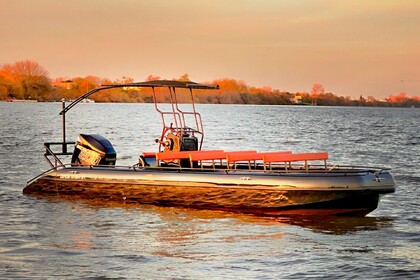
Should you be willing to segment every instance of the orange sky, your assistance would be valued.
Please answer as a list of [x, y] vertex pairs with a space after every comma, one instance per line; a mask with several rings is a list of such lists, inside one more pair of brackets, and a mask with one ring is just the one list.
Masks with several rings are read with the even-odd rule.
[[93, 75], [115, 79], [127, 76], [141, 82], [150, 74], [170, 79], [188, 73], [192, 80], [202, 82], [225, 77], [243, 80], [253, 86], [267, 86], [292, 92], [310, 91], [314, 83], [321, 83], [327, 91], [342, 96], [373, 96], [380, 98], [404, 91], [409, 96], [420, 95], [420, 1], [399, 0], [341, 1], [289, 0], [258, 1], [252, 0], [215, 0], [211, 1], [181, 0], [136, 1], [132, 0], [63, 1], [51, 0], [0, 0], [0, 64], [28, 59], [35, 60], [50, 72], [51, 78]]

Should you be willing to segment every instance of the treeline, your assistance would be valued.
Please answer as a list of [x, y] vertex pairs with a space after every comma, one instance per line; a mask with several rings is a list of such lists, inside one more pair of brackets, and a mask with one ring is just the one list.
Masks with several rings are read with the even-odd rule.
[[[253, 87], [248, 85], [243, 81], [225, 78], [212, 81], [207, 83], [217, 84], [221, 87], [219, 91], [208, 91], [198, 90], [193, 94], [197, 103], [226, 104], [250, 104], [273, 105], [292, 105], [290, 104], [329, 106], [355, 106], [420, 107], [420, 96], [409, 97], [402, 92], [383, 100], [378, 100], [371, 96], [355, 98], [337, 96], [332, 93], [326, 92], [321, 84], [314, 84], [310, 92], [302, 92], [292, 93], [266, 87]], [[47, 71], [35, 61], [28, 60], [17, 62], [13, 64], [0, 64], [0, 100], [15, 99], [31, 99], [41, 101], [59, 101], [63, 99], [70, 100], [75, 99], [90, 90], [104, 84], [118, 84], [135, 82], [132, 78], [126, 77], [116, 80], [111, 80], [94, 76], [76, 77], [71, 79], [61, 78], [50, 79]], [[154, 101], [151, 90], [147, 88], [140, 89], [132, 88], [119, 88], [95, 93], [91, 97], [95, 102], [136, 102], [149, 103]], [[157, 89], [157, 96], [158, 102], [169, 102], [169, 96]], [[179, 91], [178, 102], [189, 102], [188, 92]], [[176, 79], [182, 81], [190, 81], [187, 73]], [[145, 80], [155, 80], [161, 77], [151, 75]]]

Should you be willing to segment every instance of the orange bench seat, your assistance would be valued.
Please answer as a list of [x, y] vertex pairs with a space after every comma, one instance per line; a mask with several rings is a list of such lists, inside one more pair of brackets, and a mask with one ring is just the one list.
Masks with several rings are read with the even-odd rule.
[[203, 150], [199, 151], [189, 151], [169, 152], [162, 152], [156, 153], [156, 157], [157, 161], [170, 160], [174, 160], [189, 159], [191, 154], [197, 154], [197, 155], [201, 154], [205, 155], [206, 154], [210, 154], [219, 152], [223, 152], [223, 150]]
[[268, 163], [271, 170], [271, 163], [276, 162], [280, 162], [289, 163], [289, 166], [291, 162], [304, 161], [305, 163], [305, 169], [308, 170], [307, 161], [315, 161], [320, 160], [324, 161], [325, 167], [326, 169], [326, 160], [328, 160], [328, 153], [326, 152], [318, 152], [316, 153], [311, 153], [289, 154], [281, 154], [271, 153], [264, 154], [263, 158], [264, 168], [266, 167], [266, 163]]
[[156, 158], [156, 152], [142, 152], [142, 153], [141, 155], [145, 158]]
[[[194, 165], [194, 162], [208, 161], [212, 161], [213, 165], [213, 168], [215, 168], [215, 160], [220, 160], [221, 164], [222, 162], [222, 160], [226, 159], [226, 152], [222, 151], [212, 151], [214, 152], [198, 153], [191, 153], [189, 157], [191, 166], [192, 169]], [[201, 167], [203, 168], [202, 164]]]
[[248, 162], [248, 166], [250, 170], [251, 168], [251, 161], [253, 161], [255, 167], [257, 159], [258, 160], [262, 160], [264, 155], [267, 154], [290, 154], [293, 152], [289, 151], [270, 152], [262, 153], [258, 153], [255, 151], [240, 151], [236, 152], [233, 152], [227, 153], [227, 158], [228, 168], [230, 168], [230, 163], [232, 163], [235, 165], [233, 166], [236, 170], [236, 163], [241, 161], [245, 161]]
[[181, 151], [179, 152], [162, 152], [156, 153], [156, 159], [159, 160], [170, 160], [185, 159], [189, 158], [190, 151]]
[[258, 151], [233, 151], [231, 152], [227, 152], [226, 154], [226, 158], [228, 162], [245, 161], [256, 160], [260, 160], [262, 159], [262, 155], [258, 153], [256, 152]]
[[225, 159], [226, 157], [226, 152], [222, 151], [213, 151], [215, 152], [196, 153], [190, 153], [189, 157], [190, 161], [195, 161], [212, 160], [216, 160]]
[[263, 154], [263, 161], [266, 162], [291, 162], [295, 161], [316, 160], [327, 160], [328, 158], [328, 153], [326, 152], [318, 152], [316, 153], [302, 153], [298, 154], [286, 153], [267, 153]]

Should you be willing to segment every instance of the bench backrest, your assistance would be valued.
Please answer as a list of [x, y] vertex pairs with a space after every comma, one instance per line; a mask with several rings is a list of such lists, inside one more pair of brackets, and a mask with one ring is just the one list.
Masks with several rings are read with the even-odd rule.
[[142, 152], [142, 153], [141, 155], [145, 158], [156, 158], [156, 152]]
[[162, 152], [156, 153], [156, 159], [159, 160], [172, 160], [185, 159], [189, 159], [191, 154], [192, 155], [211, 155], [211, 154], [223, 152], [223, 150], [203, 150], [199, 151], [189, 151], [169, 152]]
[[315, 153], [311, 153], [289, 154], [284, 154], [268, 153], [263, 155], [263, 162], [265, 163], [278, 162], [291, 162], [298, 161], [319, 160], [327, 160], [328, 158], [328, 153], [326, 152], [319, 152]]
[[226, 158], [228, 163], [240, 161], [248, 161], [261, 160], [262, 158], [262, 154], [258, 153], [255, 151], [237, 151], [233, 152], [227, 152], [226, 154]]
[[195, 161], [212, 160], [216, 160], [225, 159], [226, 157], [226, 152], [225, 152], [222, 150], [217, 150], [213, 151], [203, 151], [200, 153], [190, 153], [189, 157], [190, 161]]
[[189, 158], [190, 151], [180, 151], [178, 152], [162, 152], [156, 153], [156, 159], [159, 160], [170, 160], [185, 159]]

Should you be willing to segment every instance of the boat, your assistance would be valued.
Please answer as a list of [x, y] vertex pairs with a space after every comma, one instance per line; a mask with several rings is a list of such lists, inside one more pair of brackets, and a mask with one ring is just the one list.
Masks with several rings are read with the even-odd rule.
[[[58, 142], [44, 142], [45, 157], [51, 168], [28, 181], [22, 192], [27, 195], [109, 201], [126, 204], [152, 204], [152, 205], [238, 212], [264, 216], [327, 215], [364, 216], [376, 209], [382, 196], [395, 191], [396, 185], [389, 168], [348, 166], [332, 164], [328, 161], [330, 155], [324, 151], [319, 152], [297, 153], [282, 150], [265, 152], [251, 150], [233, 151], [204, 149], [204, 128], [200, 113], [196, 110], [193, 91], [202, 90], [219, 90], [218, 85], [166, 80], [151, 81], [101, 86], [86, 93], [66, 106], [63, 100], [61, 114], [63, 121], [63, 140]], [[118, 155], [111, 142], [105, 136], [94, 134], [80, 134], [75, 142], [66, 141], [66, 125], [65, 116], [73, 107], [95, 93], [111, 89], [126, 87], [151, 90], [154, 102], [154, 106], [162, 121], [162, 132], [160, 138], [156, 140], [157, 150], [140, 152], [138, 161], [128, 166], [117, 165]], [[190, 99], [188, 110], [179, 105], [177, 93], [181, 91], [186, 92]], [[164, 91], [170, 101], [168, 110], [156, 97]], [[70, 162], [64, 163], [65, 157]]]
[[14, 102], [29, 103], [33, 103], [38, 102], [37, 100], [33, 99], [18, 99], [8, 98], [7, 97], [6, 102]]

